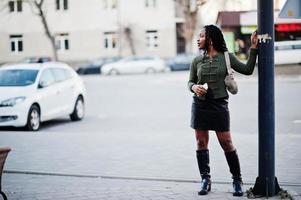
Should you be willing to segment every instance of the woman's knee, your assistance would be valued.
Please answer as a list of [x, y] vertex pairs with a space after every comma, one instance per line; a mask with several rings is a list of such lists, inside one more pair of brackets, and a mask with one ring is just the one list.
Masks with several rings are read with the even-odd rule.
[[230, 132], [217, 132], [217, 136], [220, 144], [224, 151], [225, 152], [230, 152], [235, 150], [235, 148], [232, 142], [231, 136]]
[[197, 146], [198, 150], [201, 150], [208, 149], [208, 144], [209, 138], [208, 131], [200, 131], [196, 130], [196, 136]]
[[208, 149], [208, 142], [206, 140], [202, 139], [197, 139], [197, 146], [198, 150], [203, 150]]
[[235, 148], [233, 144], [231, 139], [228, 139], [220, 141], [220, 144], [224, 151], [225, 152], [231, 152], [235, 150]]

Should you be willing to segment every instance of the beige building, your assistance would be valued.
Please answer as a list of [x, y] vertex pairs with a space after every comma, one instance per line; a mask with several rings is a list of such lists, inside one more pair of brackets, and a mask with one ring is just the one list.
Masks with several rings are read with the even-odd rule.
[[[90, 60], [105, 57], [125, 56], [130, 55], [134, 52], [139, 55], [146, 55], [153, 54], [158, 55], [163, 58], [173, 57], [178, 53], [185, 51], [185, 42], [182, 36], [177, 32], [177, 28], [184, 22], [184, 16], [177, 4], [177, 0], [45, 0], [43, 6], [51, 32], [55, 37], [59, 60], [70, 62], [76, 62]], [[40, 17], [36, 15], [37, 12], [34, 6], [21, 0], [0, 0], [0, 64], [4, 62], [14, 62], [32, 56], [53, 56], [51, 44], [45, 33]], [[192, 42], [193, 51], [197, 52], [196, 40], [199, 30], [204, 24], [215, 23], [218, 11], [227, 10], [245, 10], [256, 9], [256, 0], [217, 0], [211, 1], [207, 0], [203, 6], [199, 7], [198, 26], [195, 36]], [[198, 0], [189, 0], [189, 2], [195, 5]]]
[[[44, 9], [51, 32], [55, 37], [58, 54], [59, 59], [63, 61], [79, 61], [90, 60], [102, 57], [124, 56], [132, 54], [133, 50], [137, 55], [155, 54], [165, 58], [176, 55], [176, 28], [175, 5], [174, 0], [64, 0], [45, 0]], [[35, 56], [52, 56], [51, 44], [45, 33], [40, 17], [34, 14], [36, 12], [35, 8], [27, 3], [17, 0], [2, 0], [1, 3], [4, 8], [0, 12], [0, 63], [18, 61], [26, 57]]]

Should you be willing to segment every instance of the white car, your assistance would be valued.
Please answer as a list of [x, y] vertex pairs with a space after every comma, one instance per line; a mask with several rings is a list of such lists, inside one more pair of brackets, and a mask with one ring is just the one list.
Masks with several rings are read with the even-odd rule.
[[156, 56], [130, 56], [132, 57], [127, 57], [116, 62], [108, 64], [103, 65], [101, 69], [101, 73], [107, 75], [125, 74], [140, 73], [151, 73], [162, 72], [166, 70], [167, 68], [166, 64], [165, 64], [164, 60], [163, 60]]
[[75, 121], [83, 119], [84, 116], [85, 88], [82, 80], [72, 68], [66, 64], [55, 62], [48, 62], [50, 63], [20, 64], [8, 65], [0, 68], [0, 126], [5, 126], [24, 127], [30, 131], [35, 131], [39, 130], [41, 122], [66, 115], [70, 115], [71, 120]]
[[301, 40], [297, 40], [293, 41], [294, 40], [290, 41], [287, 41], [275, 42], [274, 47], [275, 45], [275, 63], [276, 65], [281, 64], [300, 64], [301, 62]]

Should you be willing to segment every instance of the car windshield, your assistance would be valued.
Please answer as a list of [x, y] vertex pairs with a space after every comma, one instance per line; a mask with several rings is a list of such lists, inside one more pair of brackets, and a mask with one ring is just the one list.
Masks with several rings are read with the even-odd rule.
[[7, 70], [0, 70], [0, 86], [25, 86], [33, 84], [35, 82], [38, 72], [38, 70], [33, 70], [15, 69], [11, 69]]

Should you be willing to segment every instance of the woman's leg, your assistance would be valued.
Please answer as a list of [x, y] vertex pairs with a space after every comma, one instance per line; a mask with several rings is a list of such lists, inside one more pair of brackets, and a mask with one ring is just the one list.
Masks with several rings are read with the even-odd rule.
[[208, 150], [209, 132], [208, 130], [203, 131], [197, 130], [195, 130], [196, 139], [197, 143], [197, 150]]
[[229, 131], [225, 132], [219, 132], [217, 131], [216, 133], [220, 144], [223, 149], [225, 153], [226, 159], [232, 175], [233, 181], [233, 186], [234, 190], [233, 195], [236, 196], [241, 196], [243, 195], [242, 186], [242, 182], [240, 165], [239, 160], [236, 149], [235, 148], [232, 142], [231, 135], [231, 133]]
[[201, 188], [199, 192], [199, 195], [206, 195], [211, 189], [210, 171], [209, 160], [209, 153], [208, 146], [209, 136], [208, 131], [202, 131], [196, 130], [195, 132], [197, 144], [197, 149], [196, 153], [200, 174], [202, 178]]
[[229, 131], [225, 132], [222, 132], [216, 131], [217, 137], [220, 144], [224, 151], [225, 152], [230, 152], [235, 151], [235, 148], [232, 142], [232, 140], [231, 135]]

